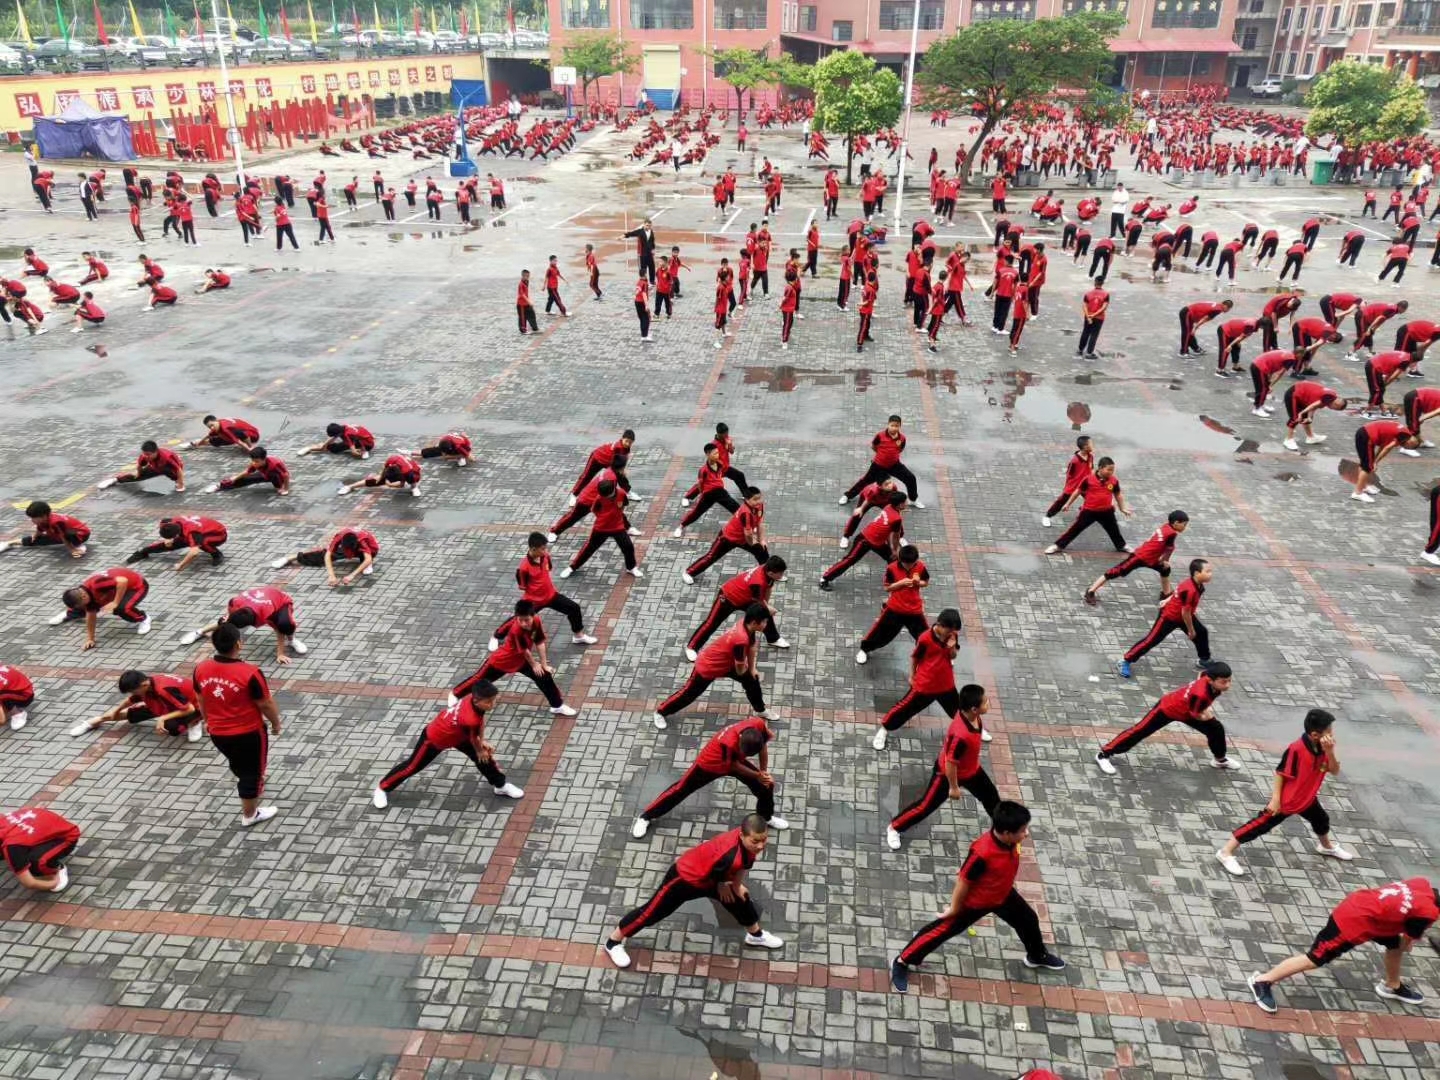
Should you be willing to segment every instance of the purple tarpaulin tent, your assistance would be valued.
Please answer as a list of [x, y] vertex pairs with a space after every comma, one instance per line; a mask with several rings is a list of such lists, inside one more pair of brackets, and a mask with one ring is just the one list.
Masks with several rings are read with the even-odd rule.
[[129, 161], [135, 158], [130, 121], [122, 116], [104, 114], [78, 100], [73, 100], [59, 116], [38, 118], [34, 122], [34, 131], [43, 158], [62, 159], [90, 156], [109, 161]]

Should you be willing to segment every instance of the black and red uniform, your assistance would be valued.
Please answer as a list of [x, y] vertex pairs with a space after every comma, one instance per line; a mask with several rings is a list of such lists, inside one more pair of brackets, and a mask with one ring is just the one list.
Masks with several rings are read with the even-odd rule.
[[1440, 334], [1440, 323], [1426, 320], [1411, 320], [1397, 328], [1394, 346], [1396, 350], [1409, 351], [1431, 344]]
[[613, 541], [622, 553], [626, 569], [633, 570], [637, 564], [634, 546], [628, 532], [630, 524], [624, 510], [628, 500], [626, 492], [618, 487], [609, 496], [599, 493], [598, 488], [590, 507], [594, 516], [590, 534], [585, 543], [572, 559], [569, 565], [572, 571], [580, 569], [599, 549], [608, 540]]
[[245, 420], [233, 418], [217, 419], [217, 429], [208, 433], [205, 441], [216, 447], [237, 445], [242, 442], [247, 445], [253, 445], [259, 441], [260, 433], [257, 427]]
[[1264, 406], [1269, 396], [1275, 378], [1284, 371], [1297, 371], [1301, 365], [1301, 359], [1292, 351], [1274, 349], [1264, 352], [1251, 363], [1250, 370], [1254, 392], [1254, 407], [1258, 409]]
[[833, 581], [858, 562], [867, 554], [873, 552], [888, 561], [893, 557], [904, 534], [903, 513], [895, 506], [888, 506], [860, 532], [859, 536], [849, 547], [844, 556], [822, 574], [822, 584]]
[[758, 676], [752, 673], [747, 665], [753, 654], [755, 641], [743, 620], [700, 650], [691, 674], [684, 685], [658, 706], [657, 711], [662, 718], [672, 716], [698, 699], [711, 684], [721, 678], [731, 678], [742, 686], [752, 709], [757, 713], [764, 714], [766, 706]]
[[907, 444], [906, 436], [901, 432], [892, 437], [887, 427], [872, 437], [872, 461], [864, 475], [845, 492], [847, 500], [855, 497], [869, 484], [891, 477], [904, 484], [908, 498], [912, 503], [918, 499], [918, 485], [914, 475], [901, 459]]
[[1364, 368], [1368, 393], [1367, 408], [1373, 411], [1383, 410], [1385, 406], [1385, 394], [1388, 383], [1407, 369], [1418, 363], [1413, 354], [1407, 351], [1390, 350], [1380, 353], [1366, 360]]
[[[705, 619], [692, 635], [687, 645], [690, 650], [699, 651], [719, 627], [736, 611], [744, 612], [752, 603], [768, 604], [774, 582], [767, 574], [762, 564], [732, 577], [721, 585], [710, 610]], [[773, 644], [781, 638], [772, 615], [767, 620], [763, 632], [767, 642]]]
[[962, 908], [954, 915], [943, 915], [922, 927], [899, 954], [900, 961], [908, 967], [915, 967], [944, 942], [961, 933], [992, 912], [1013, 928], [1024, 945], [1028, 960], [1038, 963], [1048, 956], [1037, 914], [1013, 886], [1018, 873], [1020, 856], [1018, 847], [1001, 843], [990, 830], [971, 844], [958, 875], [970, 884]]
[[1277, 294], [1267, 301], [1262, 310], [1262, 315], [1271, 321], [1267, 324], [1262, 324], [1262, 351], [1276, 350], [1279, 346], [1278, 327], [1281, 319], [1292, 318], [1301, 305], [1301, 297], [1294, 293], [1287, 292]]
[[[616, 454], [628, 455], [630, 449], [621, 441], [603, 445], [590, 452], [584, 468], [571, 490], [572, 495], [578, 497], [598, 474], [612, 465]], [[627, 480], [619, 485], [628, 489], [629, 485]]]
[[1317, 967], [1322, 967], [1338, 957], [1365, 943], [1374, 942], [1388, 950], [1401, 948], [1401, 935], [1414, 940], [1421, 939], [1440, 916], [1440, 906], [1434, 888], [1426, 878], [1416, 877], [1374, 888], [1359, 890], [1347, 896], [1336, 908], [1306, 954]]
[[897, 560], [887, 564], [883, 579], [886, 595], [881, 613], [866, 633], [859, 646], [860, 651], [868, 654], [879, 650], [892, 642], [902, 628], [907, 630], [916, 642], [926, 633], [930, 625], [925, 616], [923, 592], [918, 585], [890, 589], [897, 584], [910, 581], [929, 582], [929, 573], [923, 561], [918, 559], [907, 569]]
[[1382, 324], [1401, 312], [1398, 304], [1378, 302], [1363, 305], [1359, 313], [1355, 346], [1357, 350], [1361, 348], [1373, 349], [1373, 337], [1375, 332]]
[[379, 553], [380, 545], [375, 536], [366, 530], [353, 527], [345, 527], [335, 533], [326, 546], [300, 552], [296, 558], [297, 565], [313, 567], [324, 567], [327, 550], [331, 555], [332, 562], [343, 561], [362, 561], [367, 554], [373, 559]]
[[443, 457], [456, 457], [468, 460], [474, 455], [471, 440], [461, 432], [451, 432], [439, 438], [435, 447], [425, 447], [420, 450], [421, 460]]
[[1341, 243], [1338, 263], [1355, 266], [1359, 254], [1365, 244], [1365, 234], [1359, 230], [1352, 230], [1345, 233]]
[[211, 741], [227, 760], [230, 770], [237, 780], [237, 794], [243, 800], [259, 799], [263, 791], [268, 762], [269, 730], [258, 704], [271, 696], [263, 671], [240, 658], [215, 656], [197, 663], [192, 682]]
[[893, 489], [886, 488], [878, 481], [865, 486], [860, 493], [856, 508], [848, 518], [841, 535], [847, 539], [852, 537], [867, 513], [872, 509], [880, 509], [889, 504], [889, 497]]
[[363, 482], [365, 487], [377, 487], [387, 483], [401, 483], [413, 487], [420, 483], [422, 476], [422, 467], [418, 462], [402, 454], [393, 454], [387, 457], [379, 473], [365, 477]]
[[1364, 299], [1356, 294], [1342, 293], [1326, 294], [1319, 299], [1319, 306], [1322, 317], [1326, 322], [1338, 327], [1347, 311], [1353, 314], [1358, 335], [1360, 327], [1360, 316]]
[[1411, 247], [1404, 243], [1393, 243], [1387, 250], [1385, 263], [1379, 276], [1379, 281], [1385, 281], [1393, 269], [1396, 271], [1395, 282], [1398, 286], [1403, 278], [1411, 253]]
[[698, 559], [687, 568], [686, 573], [692, 578], [699, 575], [729, 552], [738, 548], [749, 552], [758, 564], [764, 563], [769, 557], [769, 551], [763, 542], [750, 543], [746, 534], [759, 532], [765, 512], [763, 501], [759, 508], [744, 502], [740, 506], [717, 534], [710, 548]]
[[482, 758], [475, 747], [483, 741], [486, 713], [474, 704], [473, 698], [467, 697], [439, 713], [424, 729], [407, 759], [393, 767], [379, 782], [379, 789], [388, 793], [429, 765], [445, 750], [457, 750], [469, 758], [487, 782], [497, 789], [506, 786], [506, 777], [491, 758]]
[[1392, 421], [1378, 420], [1364, 425], [1357, 429], [1355, 435], [1355, 446], [1361, 470], [1374, 474], [1379, 454], [1389, 446], [1400, 441], [1410, 433], [1403, 425]]
[[900, 811], [889, 826], [901, 834], [919, 824], [941, 807], [949, 797], [949, 782], [946, 772], [946, 765], [954, 764], [957, 784], [969, 792], [991, 815], [1000, 800], [997, 789], [980, 763], [983, 727], [978, 724], [972, 727], [965, 715], [956, 715], [951, 721], [941, 748], [932, 767], [932, 773], [924, 790], [918, 798]]
[[1318, 837], [1327, 836], [1330, 830], [1330, 818], [1318, 799], [1318, 794], [1327, 774], [1325, 750], [1307, 733], [1287, 747], [1275, 771], [1282, 779], [1279, 811], [1274, 813], [1267, 808], [1250, 821], [1236, 829], [1233, 834], [1238, 843], [1243, 844], [1259, 838], [1275, 828], [1291, 815], [1299, 815], [1307, 822]]
[[[1141, 720], [1103, 745], [1098, 756], [1107, 757], [1125, 753], [1172, 722], [1180, 722], [1204, 734], [1214, 759], [1223, 760], [1226, 756], [1226, 742], [1225, 729], [1219, 720], [1201, 718], [1221, 694], [1208, 675], [1202, 675], [1190, 684], [1167, 693], [1151, 708]], [[1182, 590], [1194, 582], [1188, 582], [1181, 585], [1176, 595]]]
[[723, 906], [740, 925], [748, 927], [759, 923], [759, 911], [751, 899], [732, 892], [733, 899], [727, 901], [719, 896], [719, 885], [726, 883], [737, 884], [754, 863], [756, 857], [743, 845], [741, 829], [737, 828], [703, 843], [680, 856], [667, 871], [660, 887], [653, 897], [625, 915], [619, 923], [620, 933], [628, 938], [668, 916], [689, 901], [707, 897]]
[[0, 665], [0, 704], [8, 709], [25, 710], [34, 700], [35, 694], [33, 684], [27, 675], [20, 669], [14, 666]]
[[183, 463], [175, 452], [162, 446], [154, 454], [141, 453], [137, 458], [133, 472], [119, 474], [114, 478], [116, 483], [135, 483], [162, 476], [178, 483], [183, 473]]
[[49, 878], [58, 873], [65, 859], [77, 846], [81, 836], [80, 828], [54, 812], [44, 808], [26, 807], [0, 815], [0, 851], [7, 866], [15, 873], [28, 870], [33, 876]]
[[748, 731], [758, 731], [768, 744], [775, 736], [762, 717], [752, 717], [726, 727], [705, 744], [686, 773], [646, 807], [638, 817], [651, 822], [670, 812], [693, 793], [726, 776], [733, 776], [746, 786], [756, 798], [756, 813], [768, 820], [774, 815], [774, 791], [753, 775], [736, 771], [736, 766], [746, 761], [740, 745], [741, 737]]
[[1190, 611], [1195, 632], [1193, 641], [1199, 662], [1204, 663], [1210, 660], [1208, 631], [1196, 616], [1205, 588], [1189, 577], [1185, 582], [1181, 583], [1162, 606], [1150, 631], [1125, 653], [1124, 660], [1132, 663], [1145, 655], [1177, 630], [1184, 631], [1183, 612]]
[[88, 525], [73, 517], [53, 512], [43, 519], [31, 519], [35, 529], [34, 535], [22, 538], [21, 542], [22, 546], [44, 546], [67, 543], [71, 546], [78, 546], [87, 542], [91, 534]]
[[1224, 372], [1228, 363], [1237, 370], [1240, 368], [1241, 346], [1244, 340], [1260, 328], [1260, 319], [1232, 319], [1217, 326], [1217, 371]]
[[1440, 412], [1440, 388], [1421, 387], [1407, 393], [1403, 400], [1404, 419], [1407, 429], [1416, 435], [1420, 435], [1423, 424], [1426, 418]]
[[[1324, 408], [1339, 400], [1340, 396], [1337, 392], [1316, 382], [1302, 381], [1286, 389], [1283, 399], [1286, 408], [1287, 420], [1287, 428], [1292, 429], [1302, 423], [1302, 413], [1306, 416], [1313, 415], [1313, 407]], [[1307, 414], [1306, 409], [1312, 410]]]
[[81, 619], [88, 613], [97, 612], [115, 600], [120, 581], [127, 581], [127, 588], [120, 603], [113, 612], [116, 617], [131, 623], [142, 623], [148, 616], [139, 606], [149, 591], [149, 584], [136, 570], [118, 566], [86, 578], [81, 585], [91, 599], [85, 609], [68, 609], [66, 615], [68, 620]]
[[532, 559], [528, 553], [522, 558], [516, 570], [516, 581], [523, 598], [534, 603], [536, 613], [547, 608], [561, 612], [567, 618], [573, 634], [580, 634], [584, 628], [583, 616], [579, 605], [568, 597], [558, 592], [553, 583], [552, 574], [552, 561], [549, 552], [545, 550], [538, 561]]
[[958, 652], [958, 642], [948, 645], [939, 638], [932, 627], [919, 637], [912, 652], [912, 671], [908, 691], [886, 714], [881, 723], [886, 731], [895, 731], [933, 702], [939, 702], [947, 716], [954, 717], [959, 713], [960, 705], [952, 664]]
[[520, 625], [518, 616], [513, 616], [504, 621], [492, 635], [499, 643], [498, 648], [481, 668], [458, 684], [451, 692], [455, 698], [465, 697], [473, 686], [481, 681], [497, 682], [505, 676], [518, 673], [530, 679], [542, 693], [552, 709], [563, 706], [563, 698], [552, 674], [532, 664], [527, 654], [546, 641], [546, 634], [540, 619], [535, 616], [528, 631]]
[[1147, 568], [1155, 570], [1163, 580], [1169, 579], [1171, 572], [1170, 561], [1174, 552], [1179, 532], [1167, 521], [1158, 527], [1155, 532], [1131, 554], [1125, 559], [1105, 571], [1103, 576], [1109, 582], [1124, 577], [1138, 569]]
[[1055, 546], [1062, 551], [1092, 524], [1099, 523], [1106, 533], [1116, 550], [1125, 550], [1126, 543], [1115, 515], [1116, 498], [1121, 492], [1120, 482], [1114, 474], [1103, 480], [1093, 473], [1088, 473], [1080, 479], [1078, 487], [1081, 497], [1081, 508], [1074, 521], [1056, 541]]
[[611, 468], [606, 467], [593, 476], [576, 497], [576, 502], [550, 529], [552, 536], [557, 538], [592, 513], [594, 504], [599, 497], [599, 484], [607, 480], [615, 483], [618, 491], [624, 491], [629, 484]]
[[130, 703], [125, 712], [126, 722], [133, 724], [153, 720], [173, 712], [190, 710], [193, 716], [169, 718], [165, 723], [166, 733], [173, 736], [185, 734], [192, 725], [199, 722], [196, 691], [192, 683], [180, 678], [164, 674], [148, 675], [148, 690], [128, 696]]
[[1182, 307], [1179, 312], [1180, 332], [1180, 355], [1185, 356], [1192, 352], [1197, 353], [1203, 352], [1196, 338], [1196, 331], [1200, 326], [1224, 313], [1226, 309], [1220, 303], [1197, 302]]
[[327, 440], [325, 448], [329, 453], [349, 453], [356, 450], [366, 453], [372, 452], [376, 444], [373, 434], [363, 426], [343, 425], [342, 433]]
[[1083, 479], [1093, 472], [1094, 455], [1092, 450], [1081, 451], [1077, 449], [1067, 463], [1063, 489], [1061, 493], [1045, 512], [1044, 516], [1052, 518], [1061, 513], [1068, 499], [1080, 485]]
[[713, 464], [707, 460], [698, 470], [696, 483], [685, 497], [693, 500], [692, 504], [680, 521], [680, 528], [687, 528], [701, 517], [714, 505], [724, 506], [733, 515], [740, 506], [727, 490], [725, 484], [727, 470], [722, 459]]
[[172, 524], [179, 527], [181, 533], [174, 538], [161, 540], [138, 549], [147, 556], [192, 547], [214, 557], [220, 554], [220, 547], [228, 540], [228, 532], [225, 526], [217, 520], [201, 516], [184, 516], [162, 519], [160, 525]]
[[269, 482], [277, 491], [282, 491], [289, 487], [290, 476], [288, 468], [282, 460], [273, 456], [267, 456], [262, 462], [252, 459], [241, 476], [223, 479], [219, 485], [219, 490], [230, 490]]

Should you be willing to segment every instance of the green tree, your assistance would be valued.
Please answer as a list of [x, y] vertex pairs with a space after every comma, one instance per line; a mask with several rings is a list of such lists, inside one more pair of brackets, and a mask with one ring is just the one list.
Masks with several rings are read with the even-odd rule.
[[751, 94], [751, 105], [755, 89], [774, 86], [808, 86], [810, 69], [787, 54], [771, 58], [768, 45], [759, 50], [740, 47], [725, 49], [707, 49], [702, 52], [713, 61], [716, 77], [730, 85], [736, 94], [738, 112], [746, 111], [746, 94]]
[[851, 184], [855, 137], [869, 134], [896, 124], [903, 106], [903, 92], [899, 78], [890, 69], [878, 67], [872, 58], [862, 53], [849, 50], [831, 53], [813, 66], [810, 82], [815, 101], [813, 126], [815, 130], [843, 135], [846, 146], [846, 183]]
[[1103, 86], [1091, 89], [1075, 105], [1074, 111], [1077, 118], [1086, 124], [1123, 129], [1129, 124], [1133, 111], [1129, 95], [1122, 91]]
[[981, 22], [964, 27], [951, 37], [932, 43], [916, 76], [928, 108], [947, 108], [968, 113], [978, 105], [985, 119], [962, 167], [962, 176], [968, 177], [977, 151], [996, 126], [1018, 110], [1042, 103], [1060, 87], [1090, 91], [1098, 86], [1100, 74], [1114, 66], [1108, 40], [1125, 25], [1125, 14], [1101, 12], [1027, 22], [1004, 20]]
[[1387, 141], [1420, 133], [1429, 121], [1425, 92], [1397, 66], [1388, 69], [1355, 61], [1340, 61], [1330, 66], [1314, 80], [1305, 102], [1312, 110], [1305, 127], [1306, 134], [1313, 138], [1333, 134], [1346, 146], [1354, 148], [1371, 141]]
[[616, 35], [595, 32], [574, 34], [561, 49], [559, 65], [574, 67], [581, 87], [580, 102], [588, 108], [588, 92], [591, 85], [600, 78], [617, 73], [633, 73], [640, 65], [640, 56]]

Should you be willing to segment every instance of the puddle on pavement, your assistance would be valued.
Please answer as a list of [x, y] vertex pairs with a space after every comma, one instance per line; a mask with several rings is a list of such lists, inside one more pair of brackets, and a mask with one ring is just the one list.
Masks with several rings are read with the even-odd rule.
[[[1352, 485], [1359, 479], [1359, 463], [1348, 458], [1341, 458], [1337, 464], [1337, 471], [1341, 478]], [[1399, 492], [1388, 487], [1382, 481], [1379, 485], [1381, 495], [1398, 496]]]
[[24, 250], [24, 246], [0, 245], [0, 259], [8, 261], [18, 261], [23, 258]]
[[1067, 425], [1073, 430], [1089, 427], [1103, 433], [1105, 440], [1156, 449], [1205, 451], [1214, 453], [1253, 452], [1259, 445], [1244, 441], [1238, 448], [1233, 433], [1216, 429], [1224, 426], [1207, 424], [1201, 416], [1192, 418], [1168, 411], [1122, 408], [1113, 406], [1070, 401], [1026, 371], [1009, 374], [1017, 382], [1012, 405], [1015, 413], [1030, 421], [1048, 426]]
[[793, 392], [802, 385], [811, 387], [851, 385], [856, 393], [867, 392], [879, 383], [897, 379], [922, 379], [933, 389], [943, 389], [953, 395], [958, 393], [957, 372], [953, 369], [932, 370], [911, 369], [901, 372], [879, 371], [867, 368], [842, 369], [803, 368], [782, 365], [774, 367], [748, 366], [743, 368], [743, 385], [763, 385], [767, 391], [777, 393]]

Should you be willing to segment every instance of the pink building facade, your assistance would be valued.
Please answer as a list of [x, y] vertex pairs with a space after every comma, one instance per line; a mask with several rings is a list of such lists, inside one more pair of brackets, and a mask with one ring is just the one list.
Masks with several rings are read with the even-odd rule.
[[[701, 50], [740, 47], [787, 52], [810, 63], [837, 49], [856, 49], [901, 72], [907, 59], [916, 9], [912, 0], [549, 0], [552, 56], [556, 61], [569, 34], [588, 31], [616, 32], [642, 55], [641, 71], [624, 78], [605, 79], [598, 85], [601, 99], [633, 104], [642, 87], [651, 101], [667, 106], [679, 92], [692, 104], [705, 100], [734, 103], [734, 97]], [[1241, 51], [1235, 39], [1237, 0], [920, 0], [919, 49], [967, 24], [990, 20], [1032, 20], [1101, 9], [1125, 13], [1129, 22], [1114, 43], [1116, 66], [1112, 82], [1133, 89], [1171, 90], [1225, 82], [1227, 55]]]
[[1331, 3], [1282, 0], [1270, 64], [1270, 74], [1283, 78], [1293, 78], [1303, 84], [1341, 58], [1387, 66], [1401, 65], [1409, 75], [1432, 87], [1440, 81], [1440, 0], [1377, 3], [1340, 0]]

